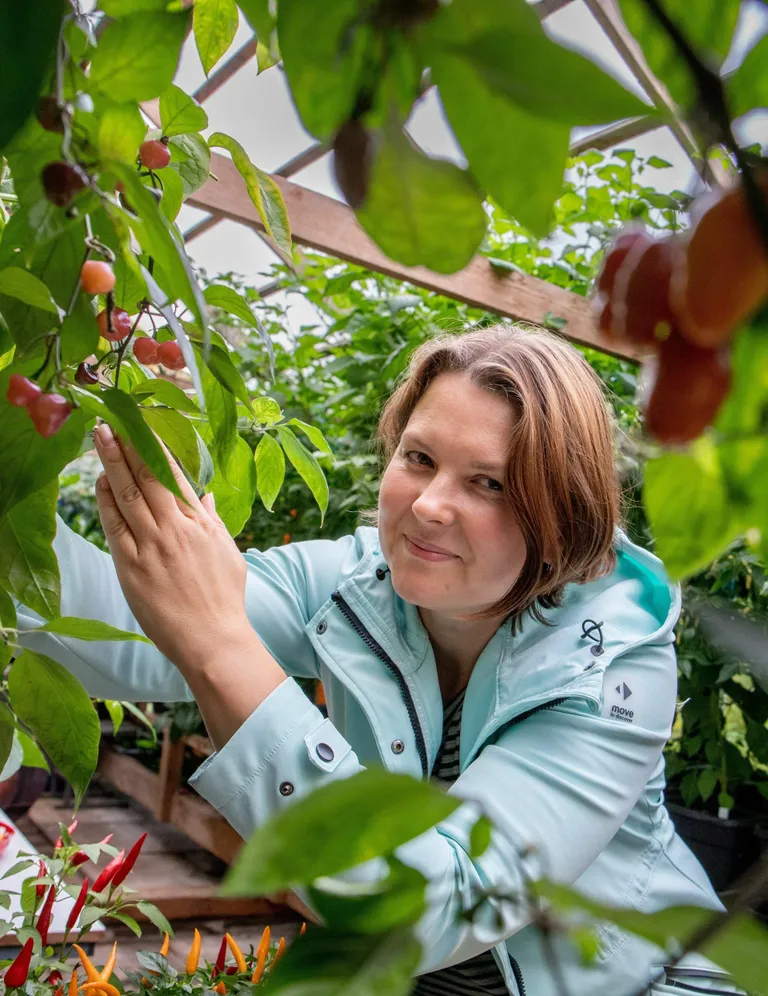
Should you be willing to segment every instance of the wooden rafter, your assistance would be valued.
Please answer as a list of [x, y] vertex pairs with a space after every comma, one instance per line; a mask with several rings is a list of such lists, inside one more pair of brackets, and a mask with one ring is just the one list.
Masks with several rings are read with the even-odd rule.
[[[552, 317], [566, 320], [562, 333], [574, 341], [629, 359], [637, 359], [637, 354], [604, 339], [595, 328], [587, 301], [582, 297], [542, 280], [516, 272], [498, 272], [483, 256], [476, 256], [464, 270], [451, 275], [438, 274], [424, 267], [407, 267], [385, 256], [360, 227], [351, 209], [333, 198], [311, 191], [275, 175], [284, 198], [296, 243], [391, 276], [499, 315], [544, 327]], [[263, 225], [231, 160], [215, 154], [211, 165], [220, 182], [209, 181], [188, 200], [190, 205], [245, 224], [261, 232]]]
[[242, 46], [233, 55], [208, 77], [205, 81], [192, 95], [198, 102], [202, 103], [209, 98], [256, 54], [257, 42], [255, 35]]

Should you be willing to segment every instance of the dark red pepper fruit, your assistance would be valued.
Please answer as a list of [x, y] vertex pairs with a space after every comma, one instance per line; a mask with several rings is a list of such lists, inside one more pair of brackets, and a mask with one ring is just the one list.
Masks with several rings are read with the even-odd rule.
[[101, 892], [108, 885], [111, 883], [118, 869], [122, 863], [126, 852], [122, 849], [119, 854], [103, 868], [93, 884], [93, 892]]
[[90, 860], [89, 856], [83, 851], [78, 851], [70, 860], [71, 867], [76, 868]]
[[55, 885], [51, 885], [48, 892], [46, 899], [40, 913], [36, 926], [41, 938], [42, 946], [45, 947], [47, 943], [48, 934], [50, 927], [54, 902], [56, 893]]
[[99, 379], [98, 375], [89, 364], [81, 362], [78, 367], [75, 375], [75, 379], [77, 383], [83, 386], [91, 386], [99, 383]]
[[10, 404], [17, 407], [27, 407], [41, 392], [40, 387], [29, 379], [19, 374], [12, 374], [9, 379], [8, 388], [6, 394], [7, 399]]
[[5, 973], [4, 980], [6, 988], [13, 988], [20, 987], [27, 981], [34, 943], [34, 939], [31, 936], [25, 943], [20, 953], [8, 968]]
[[228, 946], [226, 936], [222, 938], [220, 947], [212, 973], [211, 979], [213, 979], [224, 970]]
[[74, 928], [81, 912], [85, 904], [89, 889], [89, 883], [87, 877], [83, 882], [80, 892], [71, 910], [66, 923], [66, 933]]
[[[39, 868], [37, 878], [39, 879], [45, 877], [47, 873], [47, 869], [43, 860], [39, 860]], [[46, 884], [40, 884], [36, 886], [36, 900], [42, 898], [45, 894], [46, 888]]]
[[132, 870], [147, 836], [145, 831], [137, 840], [126, 855], [120, 866], [113, 876], [111, 883], [114, 888], [121, 884]]
[[57, 206], [64, 207], [68, 206], [74, 197], [84, 189], [89, 181], [87, 175], [80, 167], [64, 162], [49, 163], [43, 170], [41, 177], [44, 190], [47, 199]]
[[72, 412], [72, 406], [66, 398], [58, 394], [52, 393], [45, 393], [35, 398], [28, 406], [28, 411], [37, 432], [44, 438], [48, 438], [57, 433]]

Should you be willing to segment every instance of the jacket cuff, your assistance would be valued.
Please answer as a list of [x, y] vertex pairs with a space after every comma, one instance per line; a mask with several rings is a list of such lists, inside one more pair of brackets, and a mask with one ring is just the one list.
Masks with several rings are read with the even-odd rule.
[[335, 727], [311, 702], [294, 679], [286, 679], [263, 701], [223, 747], [206, 760], [189, 780], [190, 786], [220, 812], [240, 835], [246, 839], [272, 816], [289, 806], [297, 799], [334, 780], [349, 777], [363, 769], [349, 744]]

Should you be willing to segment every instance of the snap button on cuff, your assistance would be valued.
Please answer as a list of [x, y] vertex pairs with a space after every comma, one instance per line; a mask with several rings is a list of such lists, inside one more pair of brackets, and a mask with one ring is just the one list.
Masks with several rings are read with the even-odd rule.
[[327, 629], [328, 623], [324, 620], [317, 623], [316, 630], [317, 634], [321, 635], [325, 633]]
[[332, 761], [335, 755], [333, 750], [327, 743], [318, 743], [316, 747], [316, 753], [321, 760], [328, 762]]
[[284, 796], [290, 796], [294, 791], [294, 787], [292, 783], [286, 781], [280, 784], [279, 789], [280, 794]]
[[391, 749], [394, 754], [400, 754], [404, 752], [405, 746], [402, 740], [396, 739], [391, 743]]

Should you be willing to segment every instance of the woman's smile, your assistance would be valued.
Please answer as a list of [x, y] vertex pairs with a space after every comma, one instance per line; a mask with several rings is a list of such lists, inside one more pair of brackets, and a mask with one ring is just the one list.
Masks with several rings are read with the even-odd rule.
[[457, 555], [449, 552], [442, 548], [426, 542], [417, 537], [410, 536], [406, 535], [404, 538], [407, 549], [416, 556], [429, 561], [436, 562], [445, 562], [459, 559]]

